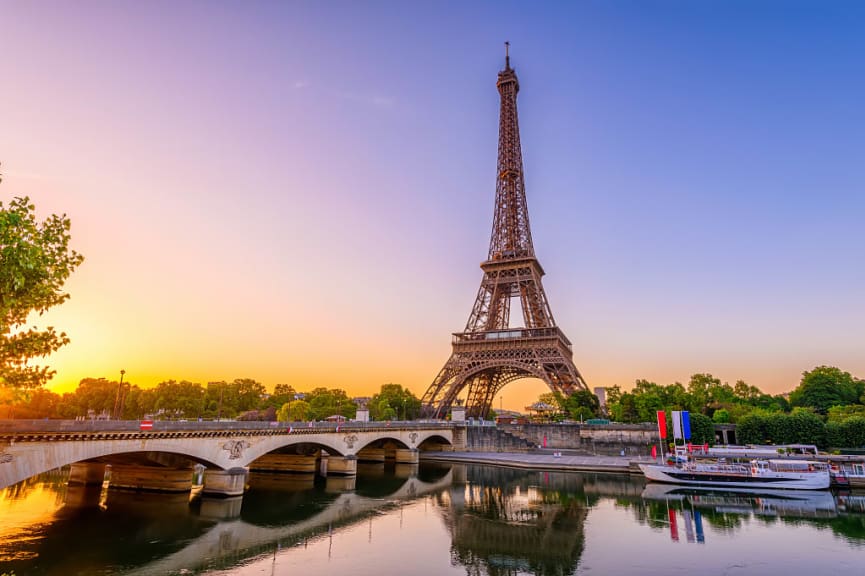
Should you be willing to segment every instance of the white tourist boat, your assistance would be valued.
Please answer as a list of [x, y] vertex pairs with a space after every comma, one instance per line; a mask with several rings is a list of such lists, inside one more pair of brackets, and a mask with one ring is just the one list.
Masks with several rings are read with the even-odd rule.
[[640, 496], [645, 500], [676, 501], [685, 503], [696, 508], [710, 508], [717, 512], [750, 513], [763, 516], [778, 516], [808, 518], [835, 518], [839, 511], [833, 494], [826, 490], [782, 490], [747, 487], [741, 488], [706, 486], [678, 486], [669, 484], [649, 483]]
[[678, 463], [666, 465], [658, 464], [638, 464], [649, 481], [696, 486], [721, 486], [743, 488], [787, 489], [812, 490], [827, 489], [830, 485], [830, 471], [825, 463], [805, 460], [783, 459], [754, 459], [747, 462], [727, 462], [723, 458], [715, 460], [696, 460], [688, 457], [686, 453], [676, 451]]

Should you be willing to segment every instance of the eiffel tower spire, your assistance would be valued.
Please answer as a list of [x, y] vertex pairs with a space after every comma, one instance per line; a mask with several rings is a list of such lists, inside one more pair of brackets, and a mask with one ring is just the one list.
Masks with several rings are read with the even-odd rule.
[[[568, 395], [587, 386], [572, 360], [571, 343], [556, 325], [541, 282], [544, 272], [534, 253], [526, 199], [516, 100], [519, 86], [515, 70], [510, 66], [509, 45], [506, 41], [505, 69], [499, 72], [496, 85], [500, 96], [500, 118], [495, 208], [488, 258], [481, 265], [484, 275], [464, 332], [454, 334], [452, 355], [422, 398], [429, 415], [443, 417], [456, 400], [465, 394], [467, 414], [474, 416], [486, 416], [499, 389], [515, 379], [536, 377], [544, 380], [552, 390]], [[521, 302], [523, 327], [512, 328], [510, 315], [511, 301], [517, 298]]]

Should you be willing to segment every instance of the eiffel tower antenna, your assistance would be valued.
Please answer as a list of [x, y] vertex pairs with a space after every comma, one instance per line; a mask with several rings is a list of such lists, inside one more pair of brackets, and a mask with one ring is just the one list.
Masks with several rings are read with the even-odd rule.
[[[481, 263], [483, 278], [464, 332], [453, 333], [452, 354], [424, 395], [422, 401], [425, 412], [430, 417], [443, 418], [454, 404], [465, 398], [467, 416], [486, 417], [496, 395], [506, 384], [521, 378], [540, 378], [554, 391], [567, 395], [588, 387], [572, 361], [572, 344], [556, 325], [541, 282], [544, 272], [534, 253], [525, 193], [516, 99], [520, 86], [515, 72], [509, 65], [509, 42], [505, 42], [506, 54], [505, 69], [499, 72], [496, 85], [500, 96], [500, 120], [495, 205], [491, 238], [487, 260]], [[523, 326], [510, 327], [510, 305], [514, 298], [520, 299]]]

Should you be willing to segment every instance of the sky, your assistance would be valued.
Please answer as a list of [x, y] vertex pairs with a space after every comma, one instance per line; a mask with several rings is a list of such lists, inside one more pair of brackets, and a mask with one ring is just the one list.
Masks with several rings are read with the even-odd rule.
[[[507, 39], [521, 87], [518, 102], [528, 204], [536, 253], [545, 271], [544, 286], [557, 323], [573, 343], [575, 362], [590, 386], [631, 386], [640, 377], [667, 385], [704, 371], [731, 383], [742, 379], [773, 394], [788, 391], [815, 365], [835, 365], [865, 379], [865, 34], [865, 6], [857, 2], [736, 1], [430, 2], [14, 2], [0, 0], [0, 163], [0, 199], [29, 195], [41, 216], [64, 212], [72, 220], [72, 246], [87, 258], [65, 285], [72, 299], [32, 322], [65, 330], [72, 342], [45, 361], [57, 371], [51, 389], [69, 391], [84, 377], [120, 378], [146, 387], [171, 378], [202, 382], [251, 377], [269, 387], [286, 382], [302, 390], [325, 385], [368, 396], [386, 382], [401, 383], [421, 396], [451, 353], [451, 333], [463, 330], [482, 276], [493, 215], [499, 102], [495, 84]], [[520, 410], [546, 389], [542, 381], [525, 379], [507, 386], [494, 406]]]

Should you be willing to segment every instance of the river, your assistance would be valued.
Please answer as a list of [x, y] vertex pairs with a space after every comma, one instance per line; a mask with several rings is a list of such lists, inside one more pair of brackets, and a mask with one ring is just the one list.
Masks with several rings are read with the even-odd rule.
[[357, 480], [333, 480], [291, 475], [251, 477], [251, 488], [241, 499], [217, 500], [66, 486], [67, 471], [57, 470], [0, 491], [0, 574], [14, 572], [16, 576], [169, 575], [247, 576], [341, 574], [360, 576], [468, 574], [472, 576], [535, 575], [776, 575], [860, 573], [865, 561], [865, 494], [793, 491], [762, 494], [687, 491], [644, 482], [641, 478], [613, 475], [533, 471], [474, 465], [424, 464], [417, 466], [360, 465]]

